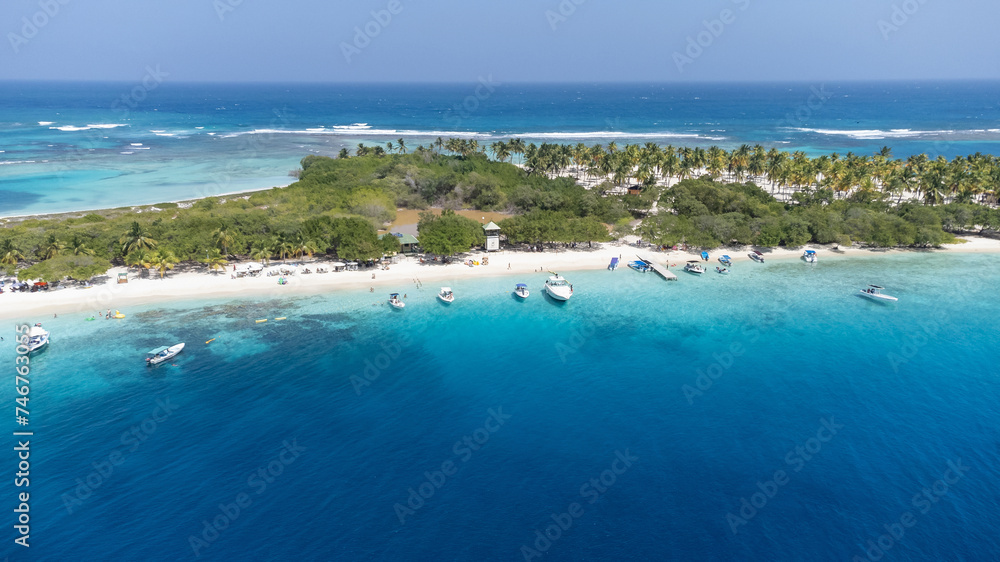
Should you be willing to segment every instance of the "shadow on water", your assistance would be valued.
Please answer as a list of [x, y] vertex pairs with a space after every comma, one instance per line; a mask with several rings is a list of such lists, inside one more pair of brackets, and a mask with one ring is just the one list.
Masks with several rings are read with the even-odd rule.
[[20, 191], [0, 190], [0, 214], [4, 214], [23, 209], [29, 208], [42, 199], [42, 195]]

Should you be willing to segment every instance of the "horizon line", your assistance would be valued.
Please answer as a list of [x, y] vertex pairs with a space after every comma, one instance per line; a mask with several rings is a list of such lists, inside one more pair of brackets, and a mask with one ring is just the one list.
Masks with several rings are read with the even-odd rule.
[[[774, 85], [826, 83], [837, 84], [923, 84], [950, 83], [979, 83], [1000, 82], [1000, 77], [992, 78], [890, 78], [868, 79], [785, 79], [763, 80], [701, 80], [679, 81], [615, 80], [543, 81], [522, 81], [514, 80], [501, 83], [505, 85], [535, 86], [556, 85], [629, 85], [662, 86], [734, 85]], [[272, 80], [177, 80], [170, 83], [184, 85], [305, 85], [309, 86], [322, 85], [357, 86], [384, 85], [414, 85], [423, 86], [466, 85], [477, 82], [474, 80], [458, 81], [418, 81], [396, 80], [346, 81], [330, 80], [290, 80], [286, 81]], [[29, 83], [94, 84], [127, 84], [136, 82], [130, 79], [72, 79], [50, 78], [2, 78], [0, 84]]]

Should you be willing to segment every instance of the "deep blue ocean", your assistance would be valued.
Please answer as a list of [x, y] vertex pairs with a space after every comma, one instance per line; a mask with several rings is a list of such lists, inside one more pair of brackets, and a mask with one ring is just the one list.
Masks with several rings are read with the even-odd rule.
[[529, 142], [646, 143], [733, 148], [745, 143], [818, 154], [834, 152], [870, 155], [889, 145], [897, 158], [923, 152], [935, 157], [1000, 152], [1000, 82], [725, 84], [595, 84], [533, 85], [500, 83], [485, 75], [475, 83], [442, 85], [397, 84], [367, 85], [181, 84], [151, 68], [146, 79], [136, 83], [0, 82], [0, 216], [4, 216], [146, 204], [284, 185], [294, 180], [288, 174], [306, 154], [335, 155], [341, 148], [404, 139], [410, 149], [439, 137], [474, 137], [485, 143], [519, 136]]
[[[992, 352], [1000, 347], [1000, 268], [990, 257], [920, 253], [842, 259], [823, 255], [815, 267], [795, 260], [737, 264], [732, 275], [684, 276], [674, 284], [627, 270], [565, 273], [577, 290], [563, 306], [542, 296], [543, 275], [449, 280], [458, 298], [449, 308], [434, 299], [437, 287], [394, 286], [408, 295], [405, 311], [392, 310], [367, 290], [308, 297], [178, 303], [129, 309], [123, 321], [84, 321], [86, 313], [61, 313], [57, 319], [34, 318], [53, 333], [50, 347], [30, 361], [31, 550], [14, 545], [15, 459], [15, 438], [7, 437], [6, 541], [3, 551], [12, 560], [597, 560], [814, 561], [818, 560], [985, 561], [1000, 557], [997, 510], [1000, 505], [1000, 369]], [[141, 361], [146, 350], [180, 341], [188, 346], [173, 363], [150, 369]], [[855, 296], [859, 288], [876, 281], [901, 300], [887, 307]], [[0, 361], [14, 377], [13, 326], [8, 323]], [[533, 295], [522, 303], [509, 292], [519, 280], [529, 283]], [[1, 391], [14, 430], [14, 384]]]

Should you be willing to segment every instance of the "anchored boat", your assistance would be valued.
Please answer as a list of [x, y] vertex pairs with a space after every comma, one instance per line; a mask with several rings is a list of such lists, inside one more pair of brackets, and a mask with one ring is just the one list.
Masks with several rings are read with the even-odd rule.
[[400, 299], [398, 293], [391, 293], [388, 303], [393, 307], [397, 309], [402, 309], [405, 307], [405, 303]]
[[687, 272], [700, 275], [705, 272], [704, 266], [703, 268], [698, 261], [693, 260], [687, 262], [683, 269]]
[[557, 274], [558, 273], [554, 273], [545, 283], [545, 290], [547, 294], [555, 300], [563, 301], [567, 301], [573, 296], [573, 286], [568, 281]]
[[869, 285], [868, 288], [860, 290], [860, 296], [876, 301], [885, 303], [898, 301], [898, 298], [880, 292], [885, 288], [877, 285]]
[[163, 347], [157, 348], [148, 352], [146, 359], [147, 366], [153, 366], [172, 359], [184, 349], [185, 345], [184, 343], [179, 343], [169, 347]]
[[28, 340], [27, 345], [29, 354], [42, 348], [49, 343], [49, 332], [42, 328], [41, 323], [36, 323], [35, 326], [31, 327], [28, 332]]
[[530, 295], [527, 285], [523, 283], [517, 283], [515, 287], [514, 294], [518, 297], [522, 299], [526, 299]]

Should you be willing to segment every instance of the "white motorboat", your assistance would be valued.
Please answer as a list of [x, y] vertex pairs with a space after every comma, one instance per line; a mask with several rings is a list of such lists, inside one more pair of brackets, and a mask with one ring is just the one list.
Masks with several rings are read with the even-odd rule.
[[805, 250], [802, 256], [803, 260], [808, 263], [817, 263], [818, 260], [816, 251], [810, 250]]
[[716, 266], [716, 272], [720, 274], [724, 274], [728, 275], [729, 273], [729, 269]]
[[687, 272], [695, 274], [703, 274], [705, 271], [704, 267], [700, 265], [698, 261], [693, 260], [687, 262], [683, 269]]
[[573, 287], [568, 281], [554, 272], [553, 274], [545, 283], [545, 290], [547, 294], [555, 300], [563, 301], [567, 301], [573, 296]]
[[454, 302], [455, 298], [452, 290], [448, 287], [442, 287], [440, 291], [436, 297], [443, 302], [449, 304]]
[[860, 296], [879, 302], [895, 302], [899, 300], [895, 297], [881, 293], [881, 291], [885, 288], [877, 285], [869, 285], [868, 288], [860, 290]]
[[514, 294], [518, 297], [522, 299], [526, 299], [530, 295], [527, 285], [523, 283], [518, 283], [515, 287]]
[[397, 309], [402, 309], [405, 307], [405, 303], [401, 300], [398, 293], [391, 293], [388, 303], [393, 307]]
[[38, 323], [29, 329], [27, 345], [29, 354], [32, 352], [39, 350], [49, 343], [49, 332], [42, 328], [40, 323]]
[[171, 359], [181, 352], [185, 348], [185, 343], [179, 343], [169, 347], [163, 347], [157, 348], [148, 352], [146, 359], [147, 366], [153, 366], [162, 363]]
[[764, 256], [760, 251], [755, 250], [749, 254], [748, 252], [748, 257], [757, 262], [762, 263], [764, 262]]

